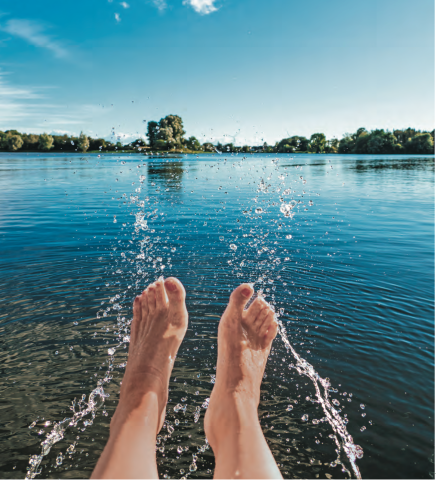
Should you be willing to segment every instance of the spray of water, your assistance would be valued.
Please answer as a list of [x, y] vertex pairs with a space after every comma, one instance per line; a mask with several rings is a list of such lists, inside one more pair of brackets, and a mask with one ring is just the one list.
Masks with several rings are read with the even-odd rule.
[[[97, 318], [107, 317], [113, 313], [117, 314], [117, 323], [114, 332], [118, 343], [108, 349], [109, 360], [106, 373], [89, 396], [87, 404], [85, 396], [71, 407], [73, 415], [55, 424], [42, 443], [40, 455], [30, 456], [27, 478], [31, 479], [41, 473], [40, 464], [54, 444], [64, 439], [67, 428], [76, 427], [81, 421], [83, 429], [93, 424], [96, 413], [107, 397], [102, 386], [111, 382], [117, 348], [130, 342], [129, 332], [131, 320], [119, 314], [125, 304], [130, 302], [132, 290], [139, 291], [152, 276], [158, 278], [165, 268], [172, 269], [171, 257], [176, 251], [176, 246], [166, 245], [171, 240], [169, 236], [161, 238], [155, 230], [153, 222], [157, 225], [163, 220], [164, 212], [159, 218], [159, 201], [160, 189], [158, 185], [155, 197], [147, 196], [141, 201], [140, 195], [146, 176], [139, 175], [140, 186], [130, 196], [123, 194], [124, 201], [130, 199], [129, 205], [139, 207], [138, 211], [132, 213], [135, 218], [130, 252], [131, 260], [127, 267], [122, 265], [128, 259], [124, 251], [117, 257], [117, 246], [113, 246], [114, 274], [119, 277], [124, 273], [135, 280], [135, 286], [131, 285], [111, 298], [108, 306], [98, 311]], [[274, 185], [272, 175], [264, 166], [253, 203], [243, 207], [241, 213], [246, 219], [250, 229], [240, 237], [232, 233], [229, 237], [229, 252], [228, 268], [233, 276], [251, 278], [261, 287], [260, 292], [269, 295], [271, 305], [275, 305], [275, 286], [273, 276], [282, 281], [279, 271], [286, 270], [280, 263], [290, 261], [289, 257], [280, 259], [276, 251], [277, 241], [268, 243], [271, 228], [282, 229], [283, 223], [274, 219], [269, 227], [264, 218], [270, 209], [276, 209], [287, 222], [292, 221], [300, 207], [306, 207], [302, 199], [293, 199], [295, 191], [285, 184], [287, 174], [278, 174], [279, 185]], [[310, 380], [315, 390], [316, 400], [325, 414], [318, 422], [328, 422], [332, 429], [331, 437], [336, 446], [337, 459], [330, 466], [341, 465], [343, 471], [350, 477], [362, 478], [356, 461], [364, 456], [362, 448], [355, 444], [346, 427], [347, 419], [342, 417], [330, 399], [331, 385], [329, 379], [320, 377], [312, 365], [298, 354], [289, 341], [284, 323], [278, 317], [284, 313], [282, 307], [277, 314], [280, 336], [290, 358], [289, 367]], [[179, 423], [172, 424], [166, 419], [164, 426], [168, 433], [157, 437], [157, 450], [164, 452], [165, 441], [169, 439]], [[210, 448], [207, 439], [205, 444], [197, 447], [197, 453], [192, 455], [192, 462], [182, 478], [186, 478], [197, 470], [197, 457]], [[199, 421], [201, 409], [196, 407], [193, 418], [194, 424]], [[186, 413], [186, 405], [177, 404], [173, 411]], [[307, 181], [300, 175], [293, 181], [305, 186]], [[238, 164], [233, 163], [232, 168], [242, 170], [243, 157]], [[273, 171], [278, 171], [278, 160], [272, 159]], [[75, 442], [67, 451], [70, 455], [75, 452]], [[254, 262], [247, 253], [250, 248], [255, 255]], [[135, 238], [139, 248], [136, 252], [132, 250]], [[344, 464], [344, 453], [352, 470]], [[208, 406], [208, 398], [201, 407], [204, 411]], [[225, 159], [217, 165], [217, 170], [226, 163]], [[313, 206], [313, 200], [308, 200], [306, 206]], [[56, 461], [57, 466], [62, 462], [62, 455]], [[298, 174], [303, 167], [296, 165]], [[279, 194], [278, 200], [270, 193]], [[290, 240], [293, 235], [287, 234], [286, 239]], [[258, 228], [251, 228], [258, 221]], [[224, 212], [225, 206], [216, 212]], [[224, 235], [218, 239], [225, 242]], [[180, 188], [176, 182], [173, 187]], [[238, 229], [244, 228], [239, 224]]]

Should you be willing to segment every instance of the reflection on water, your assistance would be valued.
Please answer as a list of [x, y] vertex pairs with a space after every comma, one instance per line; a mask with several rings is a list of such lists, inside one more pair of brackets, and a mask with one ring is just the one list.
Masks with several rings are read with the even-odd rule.
[[[0, 476], [23, 478], [28, 467], [48, 478], [89, 476], [107, 438], [109, 421], [115, 407], [127, 355], [131, 300], [145, 285], [162, 275], [179, 277], [186, 287], [190, 324], [172, 375], [166, 424], [158, 439], [158, 460], [161, 476], [201, 478], [213, 475], [213, 456], [205, 441], [202, 422], [215, 375], [217, 323], [232, 289], [243, 281], [252, 281], [274, 306], [283, 326], [282, 335], [275, 340], [262, 389], [259, 412], [264, 433], [285, 477], [334, 478], [353, 476], [374, 477], [423, 478], [432, 472], [433, 412], [434, 158], [417, 159], [404, 157], [305, 156], [189, 156], [178, 160], [135, 156], [124, 157], [0, 155], [1, 187], [5, 207], [0, 214], [0, 282], [2, 289], [0, 364], [2, 369], [1, 394]], [[359, 444], [364, 453], [355, 470], [349, 459], [362, 453], [352, 445]], [[387, 167], [380, 178], [376, 165], [402, 164], [405, 168]], [[411, 215], [404, 213], [404, 190]]]
[[351, 168], [352, 168], [359, 172], [365, 172], [372, 169], [379, 170], [384, 169], [407, 170], [418, 170], [433, 171], [434, 173], [435, 165], [434, 158], [417, 156], [405, 159], [387, 158], [375, 158], [371, 161], [357, 160]]

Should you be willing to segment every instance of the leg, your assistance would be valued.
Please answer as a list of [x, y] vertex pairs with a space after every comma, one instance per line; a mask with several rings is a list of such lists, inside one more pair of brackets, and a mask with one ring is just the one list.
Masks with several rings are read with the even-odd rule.
[[176, 278], [167, 278], [165, 282], [161, 279], [147, 287], [145, 291], [135, 299], [133, 307], [133, 319], [131, 327], [131, 338], [128, 361], [120, 392], [120, 401], [111, 423], [109, 440], [95, 468], [91, 478], [158, 478], [155, 453], [156, 435], [162, 427], [164, 421], [166, 404], [168, 399], [168, 385], [176, 354], [187, 329], [188, 319], [185, 303], [185, 291], [181, 283]]
[[263, 299], [257, 298], [246, 311], [244, 308], [254, 291], [249, 284], [242, 284], [231, 295], [229, 304], [220, 321], [218, 332], [218, 356], [216, 380], [205, 419], [205, 429], [206, 435], [214, 452], [216, 461], [215, 478], [282, 478], [278, 468], [261, 429], [257, 411], [260, 399], [260, 387], [272, 342], [277, 333], [277, 324], [272, 310]]

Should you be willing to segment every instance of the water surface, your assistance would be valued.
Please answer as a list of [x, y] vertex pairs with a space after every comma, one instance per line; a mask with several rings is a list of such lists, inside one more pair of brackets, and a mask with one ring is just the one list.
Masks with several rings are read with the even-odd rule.
[[[205, 445], [202, 422], [215, 375], [217, 325], [232, 289], [244, 281], [254, 282], [279, 313], [291, 345], [322, 377], [330, 380], [329, 394], [355, 444], [362, 447], [364, 455], [357, 463], [363, 478], [432, 478], [434, 471], [434, 157], [323, 155], [211, 155], [170, 158], [121, 155], [0, 154], [0, 334], [0, 477], [24, 478], [31, 456], [41, 454], [41, 444], [57, 422], [74, 415], [69, 407], [101, 385], [108, 396], [98, 410], [67, 429], [41, 462], [39, 478], [88, 478], [106, 441], [127, 357], [126, 327], [131, 317], [130, 306], [135, 295], [161, 275], [178, 277], [186, 287], [190, 324], [172, 375], [167, 420], [176, 429], [170, 436], [163, 431], [158, 457], [160, 476], [200, 478], [213, 476], [213, 453]], [[295, 371], [295, 361], [278, 335], [268, 362], [259, 411], [264, 432], [285, 478], [346, 478], [354, 474], [342, 451], [340, 455], [310, 378]]]

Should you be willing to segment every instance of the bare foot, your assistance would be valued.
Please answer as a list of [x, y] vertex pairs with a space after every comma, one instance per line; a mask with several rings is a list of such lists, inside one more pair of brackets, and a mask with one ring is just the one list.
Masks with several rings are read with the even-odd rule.
[[[230, 478], [241, 477], [255, 478], [259, 475], [264, 478], [280, 477], [280, 473], [269, 450], [261, 430], [257, 413], [260, 397], [260, 387], [272, 342], [276, 335], [278, 325], [271, 307], [260, 297], [256, 298], [248, 309], [244, 309], [253, 292], [253, 288], [248, 284], [241, 284], [232, 294], [228, 305], [220, 321], [218, 332], [218, 355], [216, 381], [205, 417], [205, 430], [207, 438], [213, 449], [217, 460], [215, 475]], [[262, 459], [263, 467], [259, 469], [251, 469]]]
[[127, 365], [120, 392], [120, 401], [111, 423], [111, 430], [122, 424], [134, 409], [138, 408], [147, 392], [153, 392], [157, 395], [159, 408], [159, 415], [156, 427], [157, 433], [162, 427], [165, 416], [165, 409], [168, 398], [168, 385], [177, 352], [186, 332], [188, 321], [188, 315], [185, 304], [185, 290], [180, 281], [172, 277], [163, 281], [163, 277], [149, 286], [143, 293], [135, 298], [133, 306], [133, 319], [131, 327], [131, 338]]

